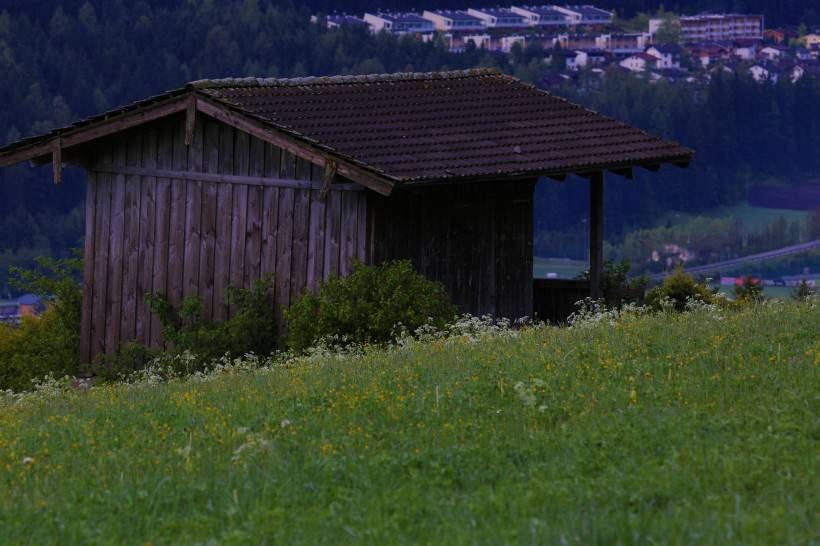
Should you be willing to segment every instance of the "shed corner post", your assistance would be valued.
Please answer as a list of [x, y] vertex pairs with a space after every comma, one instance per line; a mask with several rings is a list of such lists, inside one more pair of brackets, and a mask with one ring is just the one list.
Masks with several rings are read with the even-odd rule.
[[590, 198], [589, 225], [590, 235], [589, 239], [590, 249], [590, 262], [589, 266], [590, 296], [594, 301], [603, 297], [601, 285], [603, 273], [603, 235], [604, 211], [603, 213], [604, 190], [603, 186], [604, 172], [600, 171], [592, 174], [590, 178]]

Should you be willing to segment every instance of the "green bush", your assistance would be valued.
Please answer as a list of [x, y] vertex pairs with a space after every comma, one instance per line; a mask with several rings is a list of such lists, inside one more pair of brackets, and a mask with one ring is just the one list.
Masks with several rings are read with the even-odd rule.
[[160, 355], [160, 351], [135, 342], [129, 342], [121, 345], [114, 353], [97, 355], [92, 364], [91, 371], [93, 375], [110, 380], [121, 379], [138, 370], [145, 369], [152, 360]]
[[178, 309], [171, 305], [163, 295], [149, 294], [147, 300], [153, 312], [157, 313], [161, 321], [164, 338], [172, 344], [176, 352], [188, 351], [196, 356], [198, 361], [203, 365], [224, 355], [239, 356], [249, 353], [268, 355], [277, 348], [276, 328], [271, 300], [273, 277], [268, 275], [247, 289], [231, 286], [228, 290], [228, 302], [236, 309], [230, 319], [218, 323], [202, 317], [202, 302], [198, 296], [191, 296], [183, 300]]
[[753, 303], [762, 301], [764, 298], [763, 294], [764, 292], [763, 284], [761, 280], [751, 275], [747, 275], [743, 279], [741, 284], [736, 285], [734, 290], [736, 299], [739, 303]]
[[[619, 262], [615, 262], [607, 260], [603, 262], [601, 282], [601, 289], [605, 292], [617, 291], [621, 290], [643, 288], [648, 284], [648, 278], [644, 276], [630, 278], [629, 275], [632, 269], [631, 261], [624, 259]], [[590, 273], [588, 269], [579, 274], [579, 278], [586, 279], [590, 279]]]
[[698, 283], [693, 276], [685, 273], [682, 266], [678, 266], [673, 274], [666, 277], [661, 285], [649, 291], [647, 295], [647, 304], [654, 309], [658, 310], [662, 309], [667, 301], [671, 303], [675, 310], [682, 311], [686, 309], [687, 302], [693, 300], [705, 303], [715, 303], [715, 293], [706, 283]]
[[396, 326], [400, 325], [411, 331], [425, 324], [443, 327], [456, 316], [457, 310], [450, 300], [442, 284], [425, 279], [415, 271], [409, 260], [386, 262], [379, 266], [368, 266], [358, 262], [354, 263], [352, 272], [347, 278], [332, 277], [322, 286], [317, 294], [306, 292], [295, 301], [285, 313], [288, 327], [288, 346], [294, 350], [304, 350], [322, 338], [335, 336], [349, 342], [366, 343], [389, 342], [395, 335]]
[[807, 279], [802, 279], [800, 283], [792, 293], [792, 299], [799, 301], [804, 301], [808, 300], [812, 298], [816, 295], [816, 289], [810, 285]]
[[57, 260], [49, 258], [41, 258], [37, 260], [38, 267], [30, 270], [15, 268], [9, 268], [13, 285], [22, 290], [41, 296], [48, 309], [39, 317], [25, 317], [19, 326], [0, 325], [0, 389], [25, 390], [32, 387], [32, 382], [49, 374], [56, 376], [75, 375], [81, 371], [79, 351], [82, 292], [81, 284], [82, 260], [78, 255], [74, 258]]

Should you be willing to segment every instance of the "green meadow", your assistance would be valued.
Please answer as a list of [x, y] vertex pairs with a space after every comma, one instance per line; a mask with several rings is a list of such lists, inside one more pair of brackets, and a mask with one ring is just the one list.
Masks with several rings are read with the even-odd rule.
[[820, 306], [773, 302], [730, 312], [704, 308], [683, 314], [604, 316], [565, 328], [539, 328], [514, 331], [478, 327], [471, 333], [360, 351], [356, 354], [326, 352], [269, 362], [262, 369], [240, 364], [202, 376], [167, 380], [153, 378], [80, 390], [57, 385], [24, 396], [0, 395], [0, 542], [10, 544], [711, 544], [807, 545], [818, 539], [820, 400]]

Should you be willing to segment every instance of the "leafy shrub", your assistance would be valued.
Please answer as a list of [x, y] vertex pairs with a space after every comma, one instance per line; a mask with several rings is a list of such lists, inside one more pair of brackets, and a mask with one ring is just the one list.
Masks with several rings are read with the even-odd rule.
[[736, 300], [741, 303], [752, 303], [762, 301], [764, 297], [763, 294], [764, 288], [761, 280], [751, 275], [746, 275], [739, 284], [736, 284], [734, 291], [735, 292]]
[[809, 283], [807, 279], [802, 279], [799, 284], [795, 289], [792, 294], [792, 298], [795, 300], [802, 301], [808, 300], [812, 298], [816, 295], [816, 289], [811, 285]]
[[178, 309], [171, 305], [163, 295], [149, 294], [147, 300], [152, 310], [159, 316], [165, 339], [173, 344], [175, 352], [187, 351], [195, 355], [202, 365], [226, 355], [239, 356], [249, 353], [267, 355], [277, 348], [276, 330], [271, 295], [273, 277], [269, 274], [249, 288], [228, 287], [228, 303], [237, 308], [231, 318], [222, 322], [216, 322], [202, 317], [202, 301], [197, 295], [185, 298]]
[[[649, 283], [647, 276], [632, 278], [628, 277], [632, 268], [631, 261], [624, 259], [619, 262], [607, 261], [603, 263], [601, 282], [601, 288], [604, 294], [607, 305], [618, 307], [627, 303], [643, 304], [643, 291]], [[578, 277], [589, 280], [590, 272], [587, 268]]]
[[[631, 261], [624, 259], [619, 262], [604, 261], [601, 282], [601, 287], [604, 292], [626, 289], [641, 288], [647, 286], [648, 280], [646, 276], [642, 276], [635, 278], [630, 278], [629, 274], [632, 268]], [[582, 272], [579, 277], [587, 280], [591, 277], [588, 269]]]
[[82, 295], [81, 283], [82, 259], [75, 252], [75, 258], [57, 260], [49, 258], [38, 258], [36, 269], [9, 268], [13, 284], [21, 290], [41, 296], [48, 307], [40, 317], [24, 317], [20, 326], [0, 325], [0, 389], [24, 390], [32, 387], [32, 381], [50, 374], [57, 376], [75, 375], [80, 372], [79, 344]]
[[715, 302], [715, 293], [706, 283], [698, 283], [693, 276], [685, 273], [682, 266], [678, 266], [673, 274], [666, 277], [661, 285], [649, 291], [647, 295], [647, 304], [654, 309], [659, 310], [665, 307], [666, 302], [670, 302], [676, 311], [684, 311], [689, 301], [693, 300], [708, 304]]
[[304, 350], [321, 338], [336, 337], [352, 342], [385, 342], [395, 338], [397, 324], [412, 331], [428, 323], [441, 328], [454, 319], [457, 310], [451, 302], [442, 284], [428, 280], [416, 272], [409, 260], [386, 262], [379, 266], [369, 266], [355, 261], [352, 273], [346, 278], [332, 277], [322, 286], [317, 294], [306, 292], [295, 301], [285, 313], [288, 327], [288, 346], [295, 350]]
[[160, 355], [160, 351], [135, 342], [123, 343], [113, 354], [101, 354], [96, 357], [91, 368], [93, 375], [112, 380], [125, 378], [135, 371], [145, 369], [151, 361]]

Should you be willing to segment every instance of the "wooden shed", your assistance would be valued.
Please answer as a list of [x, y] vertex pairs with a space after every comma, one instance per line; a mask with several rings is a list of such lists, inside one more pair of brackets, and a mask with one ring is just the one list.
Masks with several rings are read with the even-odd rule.
[[[87, 172], [84, 290], [82, 320], [82, 355], [85, 360], [131, 340], [161, 346], [160, 325], [145, 304], [145, 293], [163, 293], [174, 303], [194, 293], [202, 298], [206, 315], [218, 320], [231, 316], [225, 298], [228, 285], [248, 285], [265, 273], [275, 273], [275, 307], [287, 306], [304, 288], [315, 289], [328, 275], [348, 273], [353, 256], [372, 264], [395, 258], [410, 258], [423, 275], [442, 282], [463, 312], [511, 317], [532, 316], [536, 298], [532, 271], [533, 191], [539, 176], [562, 180], [571, 173], [590, 179], [591, 282], [557, 289], [575, 300], [579, 294], [599, 295], [603, 234], [603, 178], [606, 171], [629, 177], [636, 166], [656, 170], [663, 164], [688, 165], [694, 152], [549, 94], [492, 69], [438, 73], [286, 79], [246, 78], [202, 81], [0, 148], [0, 167], [24, 161], [53, 165], [55, 182], [59, 182], [63, 163], [80, 164]], [[537, 300], [546, 313], [562, 296], [541, 281]]]

